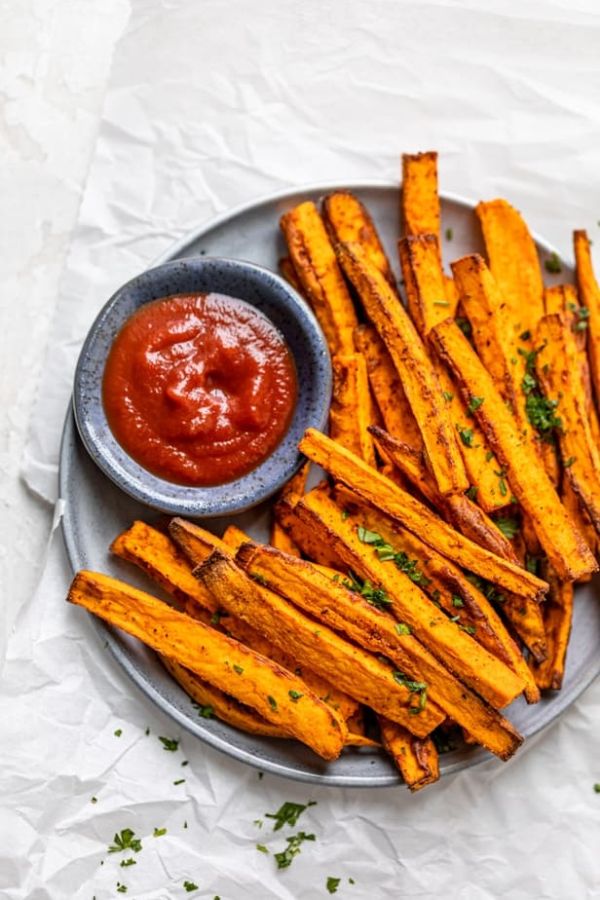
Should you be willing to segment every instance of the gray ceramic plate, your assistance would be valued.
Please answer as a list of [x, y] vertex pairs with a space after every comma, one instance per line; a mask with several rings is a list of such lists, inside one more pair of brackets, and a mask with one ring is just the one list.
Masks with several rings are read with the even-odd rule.
[[[336, 762], [327, 764], [298, 743], [246, 735], [214, 719], [200, 719], [183, 691], [174, 683], [153, 652], [123, 633], [97, 623], [115, 657], [145, 694], [182, 726], [207, 743], [233, 757], [267, 771], [304, 781], [341, 786], [379, 787], [397, 784], [400, 778], [384, 755], [376, 751], [350, 748]], [[70, 410], [66, 421], [61, 454], [60, 487], [66, 506], [63, 521], [64, 538], [73, 569], [86, 568], [108, 572], [148, 590], [148, 582], [128, 565], [110, 557], [107, 549], [113, 537], [137, 518], [154, 521], [156, 514], [124, 495], [100, 471], [83, 450]], [[385, 183], [364, 183], [352, 185], [320, 185], [287, 192], [238, 208], [197, 229], [177, 244], [157, 262], [200, 254], [242, 258], [274, 269], [284, 249], [277, 227], [280, 213], [304, 199], [315, 199], [339, 187], [349, 187], [367, 204], [382, 235], [393, 264], [396, 258], [395, 241], [398, 230], [398, 185]], [[521, 698], [511, 705], [507, 715], [527, 738], [548, 725], [587, 687], [600, 670], [600, 587], [598, 581], [577, 590], [573, 628], [563, 689], [529, 708]], [[482, 248], [472, 205], [453, 197], [442, 201], [443, 227], [452, 229], [452, 241], [443, 248], [448, 259]], [[482, 749], [461, 749], [442, 755], [441, 770], [445, 775], [490, 758]], [[269, 508], [258, 507], [234, 520], [259, 541], [268, 536]], [[220, 533], [227, 522], [213, 518], [208, 527]], [[553, 249], [537, 240], [543, 258]]]

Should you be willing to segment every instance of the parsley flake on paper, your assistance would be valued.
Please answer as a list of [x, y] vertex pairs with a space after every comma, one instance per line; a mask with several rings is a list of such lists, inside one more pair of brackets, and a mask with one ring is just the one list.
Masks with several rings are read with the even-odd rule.
[[340, 878], [330, 877], [327, 878], [326, 885], [327, 891], [331, 894], [336, 893], [341, 880]]
[[279, 830], [286, 825], [293, 826], [297, 823], [299, 816], [309, 807], [316, 805], [316, 801], [310, 801], [306, 804], [302, 804], [286, 801], [282, 805], [276, 813], [265, 813], [265, 817], [276, 820], [272, 830], [276, 831]]
[[119, 833], [115, 833], [113, 840], [114, 843], [107, 848], [109, 853], [123, 852], [129, 849], [137, 853], [141, 851], [142, 847], [141, 840], [135, 837], [135, 832], [127, 827]]
[[159, 740], [163, 745], [164, 750], [168, 751], [173, 752], [177, 751], [179, 746], [179, 739], [173, 739], [162, 736], [159, 736]]
[[301, 844], [306, 841], [315, 841], [317, 837], [313, 834], [308, 834], [302, 831], [296, 835], [286, 838], [288, 845], [286, 849], [275, 854], [274, 857], [277, 863], [277, 868], [281, 869], [289, 867], [293, 861], [294, 857], [300, 853]]

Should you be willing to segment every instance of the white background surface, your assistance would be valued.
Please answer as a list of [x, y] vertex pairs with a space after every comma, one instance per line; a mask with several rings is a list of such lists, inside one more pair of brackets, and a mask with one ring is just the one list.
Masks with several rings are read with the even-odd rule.
[[[3, 644], [16, 614], [6, 658], [0, 713], [0, 895], [15, 899], [114, 897], [120, 880], [135, 898], [308, 898], [326, 896], [326, 876], [343, 876], [338, 897], [574, 898], [599, 896], [598, 819], [600, 684], [595, 683], [558, 724], [507, 765], [493, 762], [411, 798], [401, 789], [376, 793], [306, 789], [241, 767], [183, 736], [183, 755], [164, 752], [156, 735], [179, 736], [104, 655], [87, 620], [61, 602], [70, 576], [59, 540], [53, 541], [40, 591], [32, 598], [35, 573], [42, 563], [50, 507], [33, 495], [55, 500], [55, 462], [74, 359], [87, 326], [110, 292], [193, 225], [220, 210], [283, 186], [318, 180], [397, 176], [400, 151], [436, 148], [440, 151], [442, 188], [475, 198], [505, 195], [523, 210], [531, 226], [570, 256], [570, 229], [583, 226], [599, 239], [600, 17], [592, 3], [323, 2], [132, 0], [127, 31], [110, 56], [130, 12], [127, 2], [30, 2], [3, 4], [1, 83], [3, 281], [1, 347], [3, 409], [2, 447]], [[288, 871], [276, 874], [272, 859], [256, 852], [255, 841], [274, 844], [252, 821], [287, 799], [319, 801], [298, 825], [318, 835]], [[105, 850], [115, 830], [132, 827], [145, 843], [135, 866], [124, 870]], [[30, 438], [24, 452], [26, 424], [44, 365]], [[181, 885], [187, 877], [201, 888], [188, 896]], [[168, 827], [168, 835], [152, 838], [153, 827]]]

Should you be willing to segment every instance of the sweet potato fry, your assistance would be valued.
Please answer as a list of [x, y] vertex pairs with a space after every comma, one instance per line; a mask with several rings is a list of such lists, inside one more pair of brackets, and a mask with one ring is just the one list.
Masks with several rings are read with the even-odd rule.
[[600, 424], [593, 396], [590, 368], [587, 352], [587, 332], [588, 328], [587, 309], [579, 304], [579, 300], [575, 286], [570, 284], [562, 284], [545, 288], [545, 302], [546, 314], [557, 313], [563, 313], [567, 325], [573, 333], [578, 352], [577, 356], [582, 388], [585, 394], [587, 415], [589, 420], [592, 436], [596, 445], [600, 445]]
[[[526, 514], [530, 516], [538, 538], [559, 576], [565, 580], [575, 580], [597, 569], [597, 564], [583, 539], [576, 530], [563, 507], [547, 474], [540, 466], [534, 452], [524, 436], [517, 430], [513, 418], [495, 388], [490, 376], [464, 336], [453, 321], [447, 320], [432, 331], [441, 356], [451, 368], [466, 399], [476, 396], [482, 401], [474, 413], [506, 473], [516, 497]], [[485, 573], [476, 572], [485, 578]]]
[[[175, 543], [188, 559], [192, 566], [199, 565], [215, 549], [219, 549], [223, 552], [230, 552], [227, 544], [221, 539], [197, 525], [184, 519], [176, 517], [169, 522], [169, 534]], [[211, 595], [211, 607], [213, 611], [217, 608]]]
[[437, 153], [433, 151], [414, 154], [403, 154], [402, 159], [402, 192], [401, 197], [403, 226], [405, 235], [435, 234], [439, 239], [441, 218], [438, 191]]
[[513, 563], [498, 557], [461, 535], [437, 517], [425, 506], [385, 477], [366, 466], [362, 461], [315, 430], [308, 429], [300, 445], [301, 452], [361, 497], [364, 502], [380, 509], [441, 554], [463, 567], [509, 591], [523, 596], [535, 598], [543, 593], [547, 587], [544, 582]]
[[[203, 715], [215, 716], [242, 731], [267, 737], [288, 738], [293, 737], [280, 726], [268, 722], [251, 709], [201, 679], [194, 673], [170, 659], [162, 657], [163, 664], [188, 695], [203, 708]], [[362, 734], [349, 731], [344, 746], [356, 746], [379, 747], [378, 743]]]
[[[592, 522], [580, 499], [574, 491], [565, 471], [563, 468], [563, 473], [561, 489], [561, 499], [564, 506], [579, 532], [581, 533], [588, 546], [597, 559], [600, 552], [600, 539]], [[580, 579], [580, 583], [586, 581], [590, 581], [592, 576], [588, 575]]]
[[[398, 629], [390, 616], [367, 603], [360, 595], [348, 591], [342, 584], [323, 577], [308, 564], [293, 558], [286, 558], [271, 549], [249, 545], [239, 550], [239, 557], [245, 566], [264, 577], [271, 586], [327, 621], [335, 628], [343, 631], [356, 642], [386, 656], [401, 668], [403, 672], [416, 682], [426, 684], [428, 695], [425, 710], [429, 705], [431, 699], [447, 713], [471, 729], [488, 749], [506, 759], [518, 745], [519, 739], [511, 725], [452, 675], [406, 628]], [[422, 712], [412, 718], [419, 719]]]
[[[284, 551], [296, 555], [300, 555], [299, 549], [291, 536], [279, 521], [274, 508], [270, 536], [270, 543], [275, 546]], [[284, 500], [286, 496], [301, 495], [305, 492], [306, 485], [309, 469], [309, 464], [305, 463], [291, 479], [287, 483], [282, 489], [279, 494], [279, 499]]]
[[[406, 554], [408, 566], [413, 560], [419, 565], [412, 574], [422, 573], [417, 582], [424, 592], [454, 620], [473, 632], [473, 638], [525, 680], [524, 693], [529, 703], [537, 702], [540, 698], [533, 676], [518, 647], [506, 629], [500, 617], [488, 597], [456, 566], [430, 548], [420, 539], [372, 508], [356, 503], [345, 489], [336, 489], [335, 499], [339, 506], [353, 511], [366, 529], [380, 535], [385, 542]], [[525, 628], [531, 628], [532, 609], [537, 614], [538, 630], [531, 642], [536, 651], [536, 658], [543, 658], [545, 651], [545, 634], [538, 602], [517, 598], [521, 604], [517, 617], [526, 622]], [[488, 591], [503, 611], [512, 596]], [[479, 587], [486, 589], [485, 583], [481, 582]], [[526, 629], [525, 636], [531, 637]]]
[[572, 583], [559, 582], [556, 578], [549, 575], [550, 589], [549, 596], [545, 604], [545, 614], [544, 619], [549, 650], [546, 660], [539, 664], [534, 663], [532, 667], [536, 681], [540, 689], [560, 690], [564, 674], [566, 655], [571, 628], [573, 608], [573, 587]]
[[231, 725], [248, 733], [272, 737], [289, 737], [288, 733], [279, 725], [268, 722], [256, 713], [251, 707], [245, 706], [215, 687], [204, 681], [196, 674], [173, 660], [162, 656], [162, 662], [169, 672], [191, 698], [202, 707], [209, 712], [209, 717], [213, 715]]
[[500, 290], [505, 306], [507, 323], [515, 336], [527, 331], [533, 333], [544, 312], [544, 288], [540, 264], [535, 244], [527, 227], [519, 212], [504, 199], [478, 203], [476, 210], [482, 230], [491, 272]]
[[446, 300], [448, 301], [447, 314], [450, 317], [455, 318], [458, 311], [459, 303], [459, 297], [453, 277], [444, 273], [444, 279]]
[[136, 520], [130, 528], [120, 534], [112, 543], [110, 549], [112, 553], [136, 565], [145, 572], [183, 607], [191, 596], [203, 609], [214, 610], [214, 600], [210, 594], [193, 576], [188, 560], [169, 537], [143, 522]]
[[440, 709], [431, 702], [417, 716], [409, 712], [415, 705], [415, 695], [406, 687], [395, 680], [391, 669], [374, 656], [349, 643], [326, 626], [309, 618], [269, 590], [262, 589], [229, 558], [216, 551], [194, 573], [213, 591], [221, 606], [237, 617], [246, 621], [263, 633], [272, 643], [308, 663], [311, 669], [327, 677], [334, 673], [337, 685], [355, 699], [386, 715], [419, 736], [426, 736], [445, 717]]
[[406, 237], [400, 240], [398, 245], [400, 262], [405, 286], [409, 312], [420, 334], [424, 338], [435, 324], [452, 315], [446, 295], [446, 283], [442, 269], [438, 237], [430, 232]]
[[[357, 704], [346, 695], [334, 688], [330, 682], [300, 664], [288, 654], [284, 655], [253, 628], [231, 616], [223, 616], [222, 612], [216, 609], [214, 597], [192, 574], [191, 566], [168, 537], [142, 522], [135, 522], [132, 527], [117, 537], [111, 548], [114, 553], [139, 567], [181, 604], [185, 612], [206, 624], [212, 624], [257, 652], [267, 656], [292, 671], [301, 671], [302, 676], [312, 690], [320, 697], [342, 712], [345, 717], [356, 710]], [[210, 533], [179, 519], [180, 533], [194, 535], [197, 540], [194, 553], [194, 563], [198, 564], [209, 555], [215, 547], [232, 554], [250, 538], [233, 524], [226, 530], [223, 541]], [[184, 530], [187, 525], [193, 530], [188, 532]]]
[[541, 459], [554, 485], [558, 483], [558, 469], [556, 455], [552, 446], [542, 442], [530, 423], [527, 408], [531, 386], [531, 374], [526, 367], [534, 331], [515, 333], [511, 317], [512, 313], [491, 272], [479, 255], [470, 255], [453, 262], [452, 267], [460, 293], [462, 306], [472, 326], [473, 337], [479, 356], [489, 373], [496, 388], [515, 416], [516, 423], [534, 451]]
[[379, 236], [370, 215], [364, 205], [349, 191], [339, 191], [325, 197], [323, 201], [323, 218], [333, 245], [342, 242], [357, 242], [362, 246], [371, 260], [380, 270], [391, 285], [395, 286], [395, 279], [388, 259]]
[[594, 272], [589, 239], [585, 230], [575, 230], [574, 235], [574, 250], [576, 266], [576, 277], [581, 307], [587, 309], [587, 349], [596, 404], [600, 405], [600, 288]]
[[[404, 238], [399, 243], [400, 258], [410, 313], [424, 342], [428, 344], [427, 338], [432, 327], [452, 315], [449, 301], [445, 298], [444, 289], [445, 281], [441, 266], [437, 239], [433, 234]], [[471, 485], [477, 488], [477, 503], [485, 510], [490, 511], [506, 505], [505, 501], [498, 488], [498, 480], [494, 473], [499, 468], [477, 424], [473, 422], [469, 411], [446, 368], [437, 359], [433, 348], [428, 347], [437, 376], [447, 414], [461, 439], [459, 446], [465, 469]]]
[[339, 245], [339, 256], [345, 272], [360, 296], [366, 311], [382, 338], [392, 358], [421, 433], [431, 469], [439, 491], [443, 494], [465, 491], [469, 486], [455, 432], [446, 409], [435, 371], [419, 336], [400, 300], [381, 273], [364, 255], [359, 245]]
[[584, 506], [597, 532], [600, 533], [600, 455], [593, 439], [587, 414], [585, 397], [581, 389], [581, 381], [577, 363], [578, 352], [573, 334], [566, 321], [563, 313], [556, 313], [542, 317], [536, 332], [539, 349], [536, 353], [536, 371], [547, 398], [557, 402], [557, 409], [562, 425], [558, 432], [559, 447], [566, 475], [572, 487]]
[[374, 327], [363, 323], [356, 329], [354, 338], [357, 349], [363, 354], [366, 362], [369, 381], [373, 395], [387, 431], [414, 448], [420, 450], [423, 445], [421, 434], [393, 362], [381, 338]]
[[382, 428], [372, 427], [371, 432], [378, 450], [387, 456], [387, 457], [410, 485], [418, 490], [423, 497], [433, 508], [437, 508], [442, 499], [442, 495], [437, 490], [426, 464], [424, 452], [417, 450], [390, 434]]
[[296, 514], [295, 507], [302, 497], [296, 496], [281, 497], [276, 506], [275, 511], [277, 519], [290, 535], [297, 545], [306, 556], [320, 565], [329, 567], [337, 572], [344, 564], [328, 545], [322, 543], [305, 525]]
[[410, 791], [415, 792], [434, 782], [439, 779], [439, 760], [438, 753], [432, 738], [417, 739], [400, 726], [380, 716], [378, 719], [383, 745], [394, 761]]
[[330, 411], [330, 433], [332, 438], [358, 455], [371, 466], [375, 466], [375, 453], [372, 438], [368, 430], [371, 423], [371, 401], [366, 363], [360, 352], [348, 355], [334, 357], [332, 361], [333, 373], [333, 390]]
[[388, 607], [394, 616], [409, 627], [414, 637], [456, 675], [496, 708], [503, 708], [523, 691], [524, 681], [482, 646], [456, 622], [452, 622], [424, 593], [416, 582], [413, 561], [405, 559], [405, 555], [397, 555], [394, 547], [387, 547], [380, 553], [374, 544], [381, 538], [377, 533], [373, 539], [357, 517], [349, 511], [343, 519], [339, 507], [322, 493], [310, 492], [298, 506], [311, 510], [325, 523], [331, 540], [349, 568], [362, 578], [383, 589], [388, 601]]
[[468, 496], [459, 494], [444, 498], [437, 492], [425, 467], [422, 457], [379, 428], [370, 428], [371, 432], [375, 438], [377, 445], [383, 447], [388, 456], [447, 522], [464, 535], [497, 555], [518, 563], [518, 559], [510, 543], [489, 517]]
[[520, 414], [525, 410], [518, 403], [518, 395], [522, 393], [519, 386], [524, 373], [524, 364], [518, 353], [518, 337], [511, 328], [510, 311], [506, 306], [502, 293], [490, 270], [480, 255], [471, 254], [452, 262], [451, 266], [463, 310], [470, 322], [473, 342], [497, 389], [505, 401], [509, 403], [514, 413], [520, 415], [520, 421], [526, 422], [526, 418]]
[[288, 257], [281, 257], [278, 264], [280, 273], [285, 280], [292, 286], [297, 293], [305, 299], [305, 296], [301, 285], [293, 265], [292, 260]]
[[353, 332], [357, 322], [355, 310], [322, 219], [314, 203], [308, 201], [299, 205], [282, 216], [281, 225], [293, 266], [303, 291], [313, 309], [325, 336], [332, 355], [353, 353]]
[[[260, 655], [222, 634], [145, 593], [104, 575], [83, 571], [76, 575], [67, 598], [70, 602], [83, 607], [141, 640], [153, 649], [183, 665], [211, 684], [257, 711], [267, 721], [281, 726], [325, 759], [336, 759], [341, 751], [347, 734], [345, 722], [334, 710], [317, 698], [301, 679]], [[291, 700], [290, 691], [303, 695], [304, 703], [300, 706]]]
[[234, 524], [231, 524], [227, 526], [222, 539], [233, 555], [235, 554], [241, 545], [251, 539], [247, 534]]

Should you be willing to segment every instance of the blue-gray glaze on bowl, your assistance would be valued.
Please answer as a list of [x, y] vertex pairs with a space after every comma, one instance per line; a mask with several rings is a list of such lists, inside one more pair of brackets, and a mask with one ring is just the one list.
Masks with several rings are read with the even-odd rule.
[[[320, 327], [307, 305], [284, 280], [269, 270], [245, 261], [213, 257], [190, 257], [163, 264], [148, 270], [122, 286], [106, 304], [93, 324], [82, 348], [75, 374], [73, 400], [76, 423], [84, 445], [95, 463], [120, 489], [140, 502], [166, 513], [204, 518], [243, 512], [271, 496], [296, 472], [302, 461], [297, 446], [306, 428], [313, 427], [321, 430], [325, 427], [331, 395], [331, 365], [328, 350]], [[294, 358], [298, 381], [298, 396], [293, 418], [285, 436], [269, 457], [243, 477], [222, 485], [199, 487], [176, 484], [158, 477], [140, 465], [122, 448], [111, 431], [102, 403], [102, 383], [106, 360], [115, 337], [128, 318], [145, 303], [170, 295], [209, 292], [225, 294], [244, 300], [266, 315], [284, 337]]]

